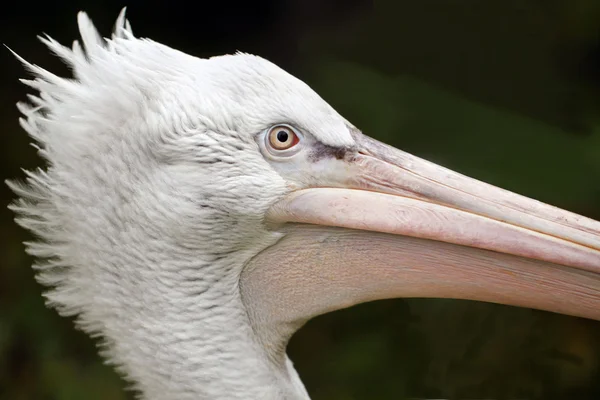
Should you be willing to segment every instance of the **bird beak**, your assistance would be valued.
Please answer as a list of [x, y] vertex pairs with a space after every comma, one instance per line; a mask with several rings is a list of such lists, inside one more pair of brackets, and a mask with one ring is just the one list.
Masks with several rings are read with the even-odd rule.
[[354, 133], [359, 148], [344, 160], [343, 182], [337, 187], [304, 189], [294, 192], [274, 205], [266, 216], [269, 222], [287, 225], [289, 235], [266, 252], [275, 271], [262, 271], [262, 279], [279, 281], [285, 274], [288, 288], [279, 283], [280, 291], [276, 294], [278, 307], [290, 300], [288, 307], [294, 309], [298, 318], [308, 318], [318, 314], [362, 302], [393, 297], [437, 297], [469, 299], [529, 307], [600, 320], [600, 223], [467, 177], [388, 146], [360, 133]]

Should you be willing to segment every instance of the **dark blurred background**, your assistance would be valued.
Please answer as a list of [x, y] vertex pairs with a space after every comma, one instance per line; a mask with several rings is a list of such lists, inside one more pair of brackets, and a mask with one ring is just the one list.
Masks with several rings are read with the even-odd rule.
[[[36, 1], [4, 2], [0, 9], [0, 41], [31, 61], [55, 72], [69, 73], [34, 37], [45, 32], [66, 45], [77, 37], [76, 11], [87, 10], [102, 34], [108, 35], [121, 6], [127, 6], [134, 33], [202, 57], [242, 50], [264, 56], [306, 81], [341, 113], [368, 134], [413, 153], [471, 176], [600, 220], [600, 0], [389, 0], [373, 1], [311, 0], [158, 2], [135, 0], [88, 1]], [[371, 303], [317, 318], [306, 325], [290, 342], [289, 353], [314, 400], [433, 398], [474, 399], [600, 399], [600, 323], [538, 311], [474, 302], [447, 300], [403, 299]], [[14, 224], [6, 207], [13, 195], [2, 185], [0, 199], [0, 399], [131, 399], [123, 381], [97, 356], [94, 341], [74, 329], [71, 321], [46, 308], [21, 243], [29, 236]], [[20, 168], [32, 169], [40, 163], [17, 121], [16, 103], [28, 92], [17, 80], [26, 75], [19, 63], [4, 48], [0, 49], [0, 174], [3, 179], [23, 176]]]

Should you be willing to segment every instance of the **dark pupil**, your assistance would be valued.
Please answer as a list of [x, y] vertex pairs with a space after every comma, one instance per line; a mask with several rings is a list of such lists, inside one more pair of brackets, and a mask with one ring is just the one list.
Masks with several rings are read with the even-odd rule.
[[277, 133], [277, 140], [281, 142], [286, 142], [288, 139], [288, 133], [285, 131], [282, 130]]

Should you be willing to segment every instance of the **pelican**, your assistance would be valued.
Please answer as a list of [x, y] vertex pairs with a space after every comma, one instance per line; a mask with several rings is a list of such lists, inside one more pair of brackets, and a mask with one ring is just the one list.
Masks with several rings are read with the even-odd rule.
[[306, 321], [318, 315], [368, 301], [400, 297], [460, 298], [528, 307], [600, 320], [600, 223], [475, 180], [386, 145], [363, 134], [304, 83], [263, 58], [243, 53], [199, 59], [147, 39], [136, 38], [122, 11], [110, 38], [102, 38], [85, 13], [77, 15], [82, 42], [66, 48], [48, 36], [40, 39], [73, 70], [73, 78], [62, 78], [20, 59], [36, 78], [22, 81], [38, 93], [19, 105], [22, 126], [33, 139], [48, 167], [27, 173], [26, 182], [8, 182], [18, 197], [12, 205], [18, 223], [36, 235], [26, 249], [36, 260], [37, 280], [50, 288], [44, 296], [64, 316], [77, 316], [77, 327], [102, 340], [101, 353], [131, 382], [142, 399], [306, 399], [310, 398], [285, 351], [289, 339]]

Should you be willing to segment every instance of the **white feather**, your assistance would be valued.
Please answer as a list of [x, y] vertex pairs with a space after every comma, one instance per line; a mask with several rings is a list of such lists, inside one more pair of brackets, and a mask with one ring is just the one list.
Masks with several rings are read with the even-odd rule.
[[345, 121], [308, 86], [264, 59], [243, 53], [202, 60], [148, 40], [135, 39], [123, 9], [117, 20], [112, 38], [103, 40], [85, 13], [77, 15], [84, 50], [76, 40], [70, 50], [49, 37], [39, 38], [47, 47], [73, 69], [74, 79], [62, 78], [15, 55], [35, 77], [22, 82], [38, 92], [28, 97], [30, 103], [18, 103], [22, 126], [36, 142], [41, 156], [48, 161], [47, 169], [27, 173], [26, 184], [8, 183], [19, 198], [11, 207], [18, 215], [17, 222], [34, 233], [38, 240], [27, 244], [29, 254], [39, 258], [37, 280], [51, 288], [46, 294], [49, 303], [63, 315], [77, 315], [78, 326], [95, 337], [102, 337], [102, 354], [124, 374], [145, 399], [302, 399], [308, 397], [288, 359], [283, 365], [273, 363], [255, 337], [239, 294], [238, 279], [245, 262], [279, 239], [280, 235], [263, 227], [262, 219], [270, 204], [290, 191], [289, 183], [261, 155], [254, 137], [268, 126], [282, 122], [294, 124], [329, 146], [353, 146]]

